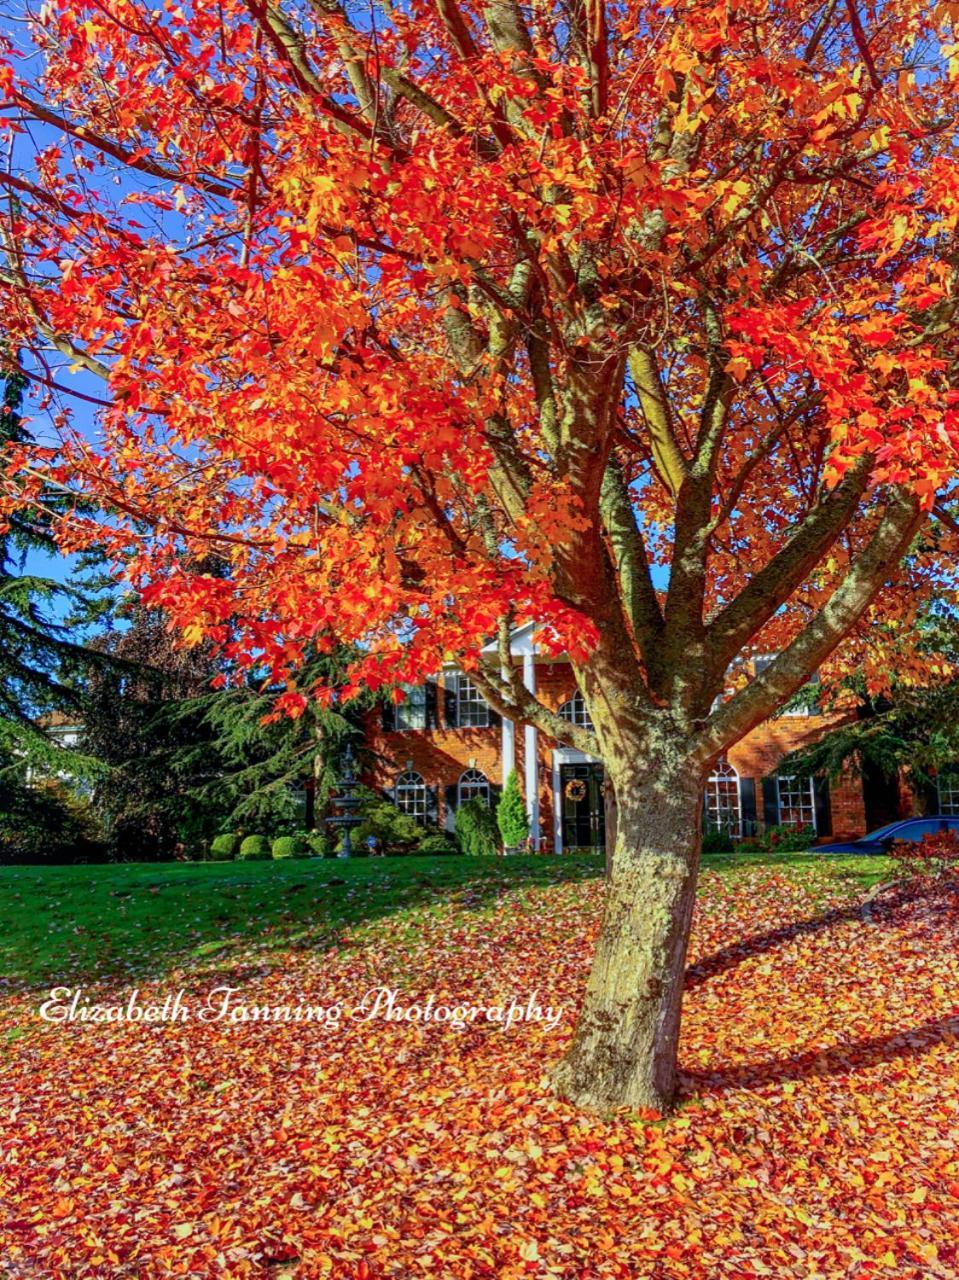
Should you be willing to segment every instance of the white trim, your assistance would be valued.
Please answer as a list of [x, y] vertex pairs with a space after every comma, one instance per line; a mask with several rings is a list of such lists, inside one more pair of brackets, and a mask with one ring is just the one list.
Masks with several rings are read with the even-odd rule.
[[505, 785], [509, 775], [515, 769], [515, 726], [513, 722], [504, 716], [501, 723], [501, 754], [502, 764], [501, 777], [502, 785]]
[[563, 853], [562, 830], [562, 800], [560, 774], [560, 768], [562, 764], [601, 763], [597, 758], [570, 747], [553, 748], [552, 757], [552, 780], [554, 844], [554, 853], [559, 854]]
[[[706, 820], [710, 822], [711, 816], [709, 802], [711, 784], [731, 781], [735, 778], [736, 814], [736, 820], [735, 829], [730, 829], [729, 835], [733, 838], [740, 840], [743, 836], [742, 788], [740, 773], [727, 759], [723, 758], [717, 762], [706, 781], [704, 798]], [[778, 803], [778, 787], [777, 789], [777, 805]]]
[[[538, 780], [538, 735], [535, 725], [526, 724], [524, 734], [525, 779], [526, 803], [533, 849], [537, 848], [540, 837], [540, 804]], [[523, 654], [523, 678], [525, 688], [533, 695], [536, 691], [536, 679], [534, 651], [531, 646], [529, 652]]]
[[[535, 625], [532, 621], [512, 631], [510, 639], [510, 654], [515, 657], [538, 654], [538, 649], [535, 643]], [[482, 653], [497, 654], [499, 650], [498, 641], [493, 641], [482, 649]]]
[[814, 780], [811, 776], [807, 778], [795, 778], [788, 775], [781, 779], [777, 772], [775, 777], [776, 785], [777, 813], [777, 825], [785, 825], [783, 815], [783, 805], [781, 793], [781, 787], [783, 782], [794, 784], [794, 789], [798, 791], [804, 782], [808, 788], [808, 804], [811, 814], [811, 819], [809, 824], [818, 835], [816, 807], [816, 794]]

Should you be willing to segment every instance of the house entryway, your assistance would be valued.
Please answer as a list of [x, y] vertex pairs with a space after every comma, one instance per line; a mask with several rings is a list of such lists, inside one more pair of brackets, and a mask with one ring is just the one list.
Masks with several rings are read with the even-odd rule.
[[585, 762], [560, 763], [559, 771], [562, 847], [566, 850], [573, 848], [605, 848], [605, 804], [603, 792], [604, 772], [601, 763]]

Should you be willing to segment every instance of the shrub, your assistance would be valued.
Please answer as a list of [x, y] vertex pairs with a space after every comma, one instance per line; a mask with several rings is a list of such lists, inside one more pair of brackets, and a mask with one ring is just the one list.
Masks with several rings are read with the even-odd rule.
[[453, 855], [459, 851], [458, 846], [448, 833], [442, 832], [435, 832], [427, 835], [420, 843], [416, 851], [418, 854], [429, 855]]
[[309, 847], [304, 837], [297, 835], [276, 837], [272, 845], [272, 855], [273, 859], [302, 858], [309, 856]]
[[702, 853], [732, 852], [734, 848], [733, 840], [728, 828], [710, 825], [704, 830], [702, 842]]
[[365, 789], [360, 793], [363, 803], [358, 811], [362, 821], [351, 833], [351, 842], [356, 852], [361, 848], [367, 853], [366, 841], [371, 834], [378, 839], [384, 852], [394, 852], [397, 846], [407, 852], [427, 836], [427, 830], [385, 798]]
[[230, 833], [216, 836], [210, 844], [210, 856], [212, 860], [217, 861], [231, 860], [236, 857], [240, 841], [237, 835]]
[[49, 781], [37, 786], [28, 786], [19, 778], [0, 774], [0, 863], [18, 863], [27, 864], [104, 862], [109, 854], [99, 825], [88, 798], [57, 782]]
[[334, 858], [336, 854], [336, 839], [328, 831], [318, 829], [307, 833], [305, 838], [310, 856], [326, 858]]
[[270, 843], [266, 836], [258, 835], [251, 835], [243, 839], [239, 848], [238, 857], [242, 860], [265, 860], [271, 857]]
[[936, 878], [959, 870], [959, 832], [945, 830], [924, 835], [919, 842], [895, 841], [890, 851], [898, 876], [911, 880]]
[[513, 769], [509, 774], [498, 802], [496, 813], [496, 821], [503, 845], [508, 848], [520, 846], [527, 840], [529, 832], [528, 818], [525, 803], [519, 785], [518, 773]]
[[497, 821], [491, 809], [476, 797], [465, 802], [457, 809], [455, 819], [455, 831], [463, 852], [471, 856], [490, 856], [495, 855], [499, 843]]
[[814, 844], [816, 836], [815, 828], [810, 825], [799, 827], [787, 824], [768, 827], [762, 836], [759, 846], [764, 849], [785, 852], [804, 851], [809, 849]]

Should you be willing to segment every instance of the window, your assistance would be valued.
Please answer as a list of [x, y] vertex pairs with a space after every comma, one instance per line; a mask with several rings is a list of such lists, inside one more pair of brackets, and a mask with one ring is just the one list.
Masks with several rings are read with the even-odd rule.
[[707, 821], [710, 828], [724, 831], [737, 838], [742, 835], [739, 777], [738, 773], [726, 760], [720, 762], [706, 783], [706, 807]]
[[491, 792], [489, 780], [483, 772], [475, 769], [469, 769], [462, 774], [458, 782], [457, 795], [457, 803], [459, 807], [470, 800], [476, 799], [481, 801], [486, 807], [490, 807], [491, 799]]
[[780, 824], [801, 827], [816, 827], [814, 786], [812, 778], [777, 777], [778, 801], [778, 820]]
[[561, 706], [558, 713], [561, 718], [571, 724], [593, 730], [593, 725], [581, 693], [577, 691], [572, 698]]
[[949, 771], [939, 775], [937, 779], [938, 811], [943, 814], [950, 815], [959, 815], [959, 771]]
[[425, 729], [427, 725], [427, 693], [424, 685], [409, 685], [405, 684], [401, 686], [406, 694], [405, 700], [395, 706], [395, 729], [400, 730], [408, 730]]
[[468, 676], [461, 674], [457, 678], [457, 699], [456, 722], [461, 727], [489, 727], [490, 719], [488, 705], [479, 691]]
[[407, 771], [398, 776], [395, 788], [395, 804], [402, 812], [419, 821], [425, 820], [427, 812], [427, 790], [422, 775], [414, 771]]

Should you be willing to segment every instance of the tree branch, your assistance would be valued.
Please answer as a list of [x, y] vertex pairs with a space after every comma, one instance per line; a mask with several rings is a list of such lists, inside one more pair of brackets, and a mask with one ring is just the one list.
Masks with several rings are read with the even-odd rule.
[[905, 552], [926, 516], [914, 494], [898, 492], [892, 499], [867, 546], [850, 566], [845, 577], [816, 616], [759, 677], [754, 678], [745, 689], [719, 707], [706, 722], [697, 746], [697, 757], [703, 764], [775, 713], [789, 697], [805, 684], [825, 659], [857, 623]]

